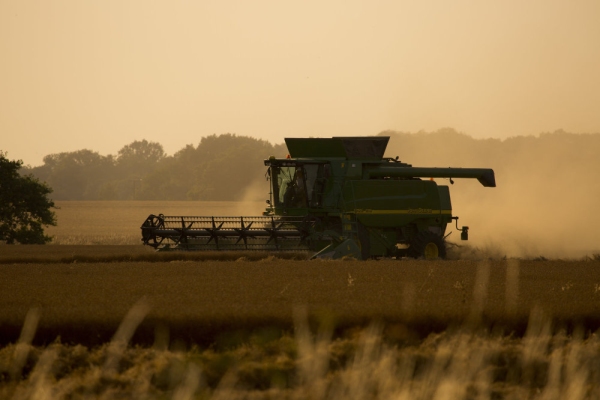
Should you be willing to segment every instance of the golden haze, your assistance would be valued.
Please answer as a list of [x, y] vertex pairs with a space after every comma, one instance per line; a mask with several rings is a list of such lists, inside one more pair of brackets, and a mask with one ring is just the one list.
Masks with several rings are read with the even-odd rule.
[[476, 2], [468, 0], [446, 1], [323, 1], [284, 2], [265, 0], [249, 2], [217, 1], [123, 2], [114, 0], [95, 2], [9, 0], [0, 2], [0, 146], [13, 159], [23, 159], [26, 164], [39, 165], [46, 154], [88, 148], [112, 155], [124, 144], [142, 138], [163, 143], [169, 154], [210, 134], [230, 132], [281, 142], [284, 137], [367, 135], [390, 129], [418, 131], [450, 126], [479, 138], [537, 134], [562, 128], [570, 132], [600, 132], [600, 73], [600, 23], [600, 3], [594, 0], [579, 0]]

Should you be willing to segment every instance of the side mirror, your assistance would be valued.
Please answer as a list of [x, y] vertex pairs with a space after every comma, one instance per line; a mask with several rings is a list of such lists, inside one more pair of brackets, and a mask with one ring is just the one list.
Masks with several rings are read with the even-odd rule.
[[456, 221], [456, 229], [461, 231], [461, 240], [468, 240], [468, 232], [469, 228], [468, 226], [464, 226], [461, 228], [458, 227], [458, 217], [456, 216], [451, 218]]
[[467, 226], [463, 226], [461, 232], [461, 240], [468, 240], [468, 233], [469, 227]]

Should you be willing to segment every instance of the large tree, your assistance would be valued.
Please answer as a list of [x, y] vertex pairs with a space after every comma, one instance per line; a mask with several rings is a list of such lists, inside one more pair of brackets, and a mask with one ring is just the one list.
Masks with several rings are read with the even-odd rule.
[[56, 218], [54, 213], [51, 209], [56, 207], [48, 195], [53, 191], [50, 187], [30, 175], [23, 176], [18, 173], [23, 161], [12, 161], [6, 158], [5, 154], [0, 150], [0, 241], [4, 241], [8, 244], [20, 243], [25, 244], [44, 244], [49, 242], [52, 238], [44, 234], [44, 226], [56, 225]]

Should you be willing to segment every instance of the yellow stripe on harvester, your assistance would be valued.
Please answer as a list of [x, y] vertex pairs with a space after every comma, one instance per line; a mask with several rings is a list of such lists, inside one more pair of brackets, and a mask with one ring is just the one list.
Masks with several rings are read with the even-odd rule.
[[383, 210], [361, 209], [355, 209], [354, 212], [356, 214], [452, 214], [451, 210], [428, 209], [424, 208], [414, 208], [416, 209], [394, 210]]

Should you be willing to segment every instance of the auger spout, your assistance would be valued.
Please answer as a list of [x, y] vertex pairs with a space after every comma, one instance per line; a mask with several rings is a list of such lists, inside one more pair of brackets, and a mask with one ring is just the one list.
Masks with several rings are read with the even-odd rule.
[[495, 176], [493, 169], [483, 168], [460, 168], [418, 167], [396, 166], [380, 166], [366, 170], [369, 178], [396, 177], [409, 178], [471, 178], [476, 179], [485, 187], [496, 187]]

